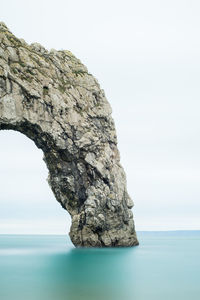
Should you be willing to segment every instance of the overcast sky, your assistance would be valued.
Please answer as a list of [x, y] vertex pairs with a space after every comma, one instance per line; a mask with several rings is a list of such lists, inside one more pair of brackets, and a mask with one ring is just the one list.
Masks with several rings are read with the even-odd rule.
[[[86, 0], [28, 1], [1, 0], [1, 18], [16, 36], [24, 39], [29, 43], [38, 42], [47, 48], [64, 49], [70, 50], [87, 66], [89, 70], [99, 81], [113, 109], [113, 115], [117, 130], [121, 159], [127, 175], [128, 190], [135, 203], [134, 213], [137, 230], [157, 230], [200, 229], [200, 123], [199, 119], [200, 113], [200, 2], [196, 0], [125, 0], [121, 1], [113, 0]], [[56, 201], [46, 181], [47, 170], [42, 158], [42, 154], [28, 138], [18, 133], [1, 131], [0, 136], [0, 233], [64, 233], [69, 231], [70, 218]]]

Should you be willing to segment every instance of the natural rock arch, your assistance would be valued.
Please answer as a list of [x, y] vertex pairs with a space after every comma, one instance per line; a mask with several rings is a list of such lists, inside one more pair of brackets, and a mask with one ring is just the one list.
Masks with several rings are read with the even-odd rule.
[[111, 114], [111, 109], [96, 79], [89, 73], [84, 65], [68, 51], [47, 50], [37, 43], [29, 45], [23, 40], [16, 38], [8, 29], [4, 23], [0, 23], [0, 129], [11, 129], [21, 132], [34, 141], [37, 147], [42, 149], [49, 172], [48, 180], [57, 200], [70, 213], [72, 220], [70, 235], [72, 242], [77, 246], [101, 247], [122, 246], [132, 246], [138, 244], [134, 226], [133, 216], [131, 210], [133, 203], [127, 192], [125, 174], [120, 162], [114, 123]]

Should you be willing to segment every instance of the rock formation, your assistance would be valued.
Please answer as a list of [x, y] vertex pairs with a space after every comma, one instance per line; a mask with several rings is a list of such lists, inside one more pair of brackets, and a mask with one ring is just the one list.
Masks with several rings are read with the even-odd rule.
[[100, 87], [96, 79], [90, 74], [85, 66], [69, 51], [59, 51], [53, 50], [49, 52], [38, 43], [28, 45], [24, 40], [16, 38], [8, 29], [4, 23], [0, 23], [0, 129], [11, 129], [21, 132], [34, 141], [37, 147], [43, 150], [45, 161], [49, 171], [48, 181], [56, 198], [64, 208], [70, 213], [72, 220], [70, 235], [71, 239], [75, 246], [92, 247], [132, 246], [138, 244], [134, 226], [133, 215], [131, 210], [133, 203], [127, 192], [125, 174], [120, 161], [115, 128], [111, 113], [111, 108], [105, 97], [104, 91]]

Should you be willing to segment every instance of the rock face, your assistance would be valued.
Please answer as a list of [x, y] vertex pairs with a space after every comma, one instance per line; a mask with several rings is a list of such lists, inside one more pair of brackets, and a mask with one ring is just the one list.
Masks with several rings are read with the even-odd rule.
[[120, 162], [114, 123], [111, 114], [111, 109], [97, 81], [82, 63], [68, 51], [59, 51], [53, 50], [49, 52], [41, 45], [36, 43], [29, 45], [23, 40], [16, 38], [8, 29], [4, 23], [0, 23], [0, 129], [11, 129], [21, 132], [34, 141], [37, 147], [42, 149], [49, 172], [48, 181], [58, 201], [70, 214], [72, 219], [70, 234], [71, 239], [75, 246], [96, 247], [129, 246], [138, 245], [131, 208], [134, 204], [127, 193], [125, 174]]

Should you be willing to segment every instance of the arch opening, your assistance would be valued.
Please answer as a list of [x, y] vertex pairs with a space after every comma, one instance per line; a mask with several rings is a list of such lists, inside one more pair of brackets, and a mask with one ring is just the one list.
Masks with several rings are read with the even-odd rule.
[[57, 202], [47, 182], [48, 171], [45, 164], [42, 159], [43, 153], [34, 144], [31, 140], [18, 132], [11, 130], [0, 130], [0, 176], [1, 188], [0, 205], [1, 203], [0, 217], [1, 221], [0, 226], [0, 234], [65, 234], [69, 232], [71, 221], [70, 216], [66, 210], [63, 210], [59, 203]]

